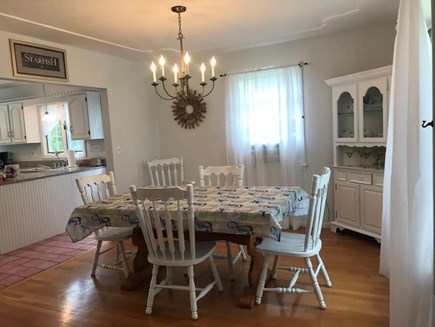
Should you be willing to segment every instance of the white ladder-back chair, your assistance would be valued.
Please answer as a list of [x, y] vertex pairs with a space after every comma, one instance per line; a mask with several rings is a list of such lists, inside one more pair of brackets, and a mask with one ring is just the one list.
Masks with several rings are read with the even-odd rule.
[[[265, 259], [256, 294], [256, 303], [260, 305], [264, 291], [271, 291], [281, 293], [315, 293], [321, 309], [326, 309], [326, 304], [324, 300], [322, 292], [317, 279], [319, 272], [321, 272], [326, 283], [326, 287], [333, 287], [324, 264], [320, 256], [320, 252], [322, 247], [322, 243], [320, 238], [330, 176], [330, 169], [325, 167], [321, 175], [313, 175], [308, 217], [306, 230], [305, 234], [291, 233], [282, 233], [280, 242], [274, 240], [269, 238], [263, 240], [255, 249], [264, 255]], [[278, 269], [294, 273], [288, 287], [265, 288], [265, 284], [268, 267], [268, 261], [271, 256], [274, 256], [273, 268], [271, 277], [276, 278]], [[305, 267], [279, 266], [279, 256], [303, 258], [305, 262]], [[300, 273], [308, 273], [314, 288], [310, 290], [294, 287], [298, 279]], [[310, 259], [312, 257], [317, 258], [317, 268], [314, 269]]]
[[[243, 186], [244, 168], [244, 164], [237, 166], [209, 166], [205, 168], [199, 165], [200, 186]], [[234, 265], [241, 257], [244, 262], [247, 258], [243, 246], [238, 243], [238, 250], [235, 256], [232, 255], [230, 242], [226, 240], [226, 246], [227, 254], [223, 255], [215, 254], [214, 257], [221, 259], [227, 259], [230, 272], [231, 281], [235, 279], [234, 269]]]
[[151, 186], [175, 186], [182, 185], [184, 178], [184, 174], [183, 157], [171, 157], [173, 158], [148, 160], [146, 163], [147, 168], [151, 183]]
[[[127, 227], [106, 227], [95, 231], [95, 239], [98, 241], [92, 269], [91, 276], [95, 276], [95, 272], [98, 266], [106, 269], [123, 270], [126, 277], [128, 279], [129, 272], [128, 259], [136, 253], [134, 252], [126, 252], [124, 249], [124, 245], [123, 241], [129, 239], [132, 235], [133, 228]], [[113, 172], [112, 171], [107, 174], [103, 174], [76, 179], [76, 182], [84, 204], [100, 201], [117, 194], [115, 181]], [[113, 249], [116, 249], [116, 261], [112, 264], [99, 264], [99, 256]], [[116, 245], [101, 252], [102, 243], [105, 241], [114, 241]]]
[[201, 165], [199, 166], [200, 186], [243, 186], [244, 168], [244, 164], [237, 166], [209, 166], [205, 168]]
[[[139, 220], [149, 253], [148, 260], [153, 266], [152, 275], [146, 308], [146, 313], [151, 315], [153, 306], [154, 298], [163, 288], [188, 291], [190, 296], [191, 316], [194, 320], [198, 319], [197, 301], [204, 297], [216, 283], [219, 291], [223, 290], [222, 285], [212, 254], [216, 246], [215, 242], [195, 242], [194, 210], [193, 199], [193, 186], [189, 183], [185, 189], [178, 187], [150, 188], [138, 188], [130, 186], [131, 195], [136, 207]], [[203, 288], [196, 288], [194, 278], [194, 266], [208, 259], [214, 280]], [[172, 267], [187, 267], [188, 279], [188, 285], [174, 285], [172, 278]], [[167, 275], [159, 284], [155, 283], [160, 266], [167, 266]], [[177, 202], [177, 209], [173, 211], [168, 210], [168, 202]], [[176, 225], [178, 232], [173, 229]], [[163, 308], [166, 309], [163, 303]]]

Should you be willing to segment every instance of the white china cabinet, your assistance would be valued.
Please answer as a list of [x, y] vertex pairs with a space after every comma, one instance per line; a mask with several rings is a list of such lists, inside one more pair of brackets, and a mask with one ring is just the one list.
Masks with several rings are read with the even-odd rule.
[[380, 241], [381, 237], [383, 177], [385, 157], [389, 96], [389, 87], [391, 72], [391, 66], [379, 68], [327, 80], [327, 84], [332, 87], [334, 175], [335, 214], [334, 219], [331, 223], [331, 230], [335, 232], [339, 229], [348, 229], [371, 236]]

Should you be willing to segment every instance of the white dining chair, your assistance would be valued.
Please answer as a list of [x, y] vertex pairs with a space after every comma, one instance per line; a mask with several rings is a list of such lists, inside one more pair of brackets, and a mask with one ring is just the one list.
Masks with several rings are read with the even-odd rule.
[[184, 174], [183, 157], [174, 157], [170, 158], [149, 160], [146, 161], [146, 165], [151, 186], [178, 186], [183, 184], [184, 178]]
[[[128, 279], [129, 271], [128, 259], [137, 253], [134, 251], [125, 251], [123, 242], [132, 236], [133, 228], [127, 227], [112, 227], [108, 226], [97, 230], [94, 232], [94, 236], [97, 241], [97, 245], [92, 268], [91, 276], [95, 276], [96, 268], [98, 267], [115, 270], [122, 270]], [[115, 179], [112, 171], [107, 174], [102, 174], [75, 179], [82, 199], [84, 204], [88, 204], [93, 202], [100, 201], [117, 194]], [[114, 249], [116, 250], [116, 255], [115, 262], [111, 264], [102, 264], [98, 262], [101, 255]], [[115, 242], [115, 246], [110, 247], [104, 250], [101, 250], [103, 242]]]
[[[191, 316], [193, 320], [198, 319], [197, 302], [203, 297], [216, 285], [219, 291], [224, 290], [212, 255], [216, 247], [216, 242], [195, 242], [195, 235], [193, 193], [193, 184], [188, 184], [186, 188], [176, 187], [152, 188], [148, 187], [140, 188], [130, 186], [131, 195], [136, 207], [138, 217], [149, 253], [148, 260], [153, 266], [146, 308], [148, 316], [152, 313], [154, 298], [162, 289], [171, 289], [188, 291], [190, 298]], [[194, 266], [203, 262], [208, 259], [214, 280], [202, 288], [196, 286], [194, 278]], [[188, 285], [173, 285], [172, 267], [187, 267]], [[166, 266], [166, 277], [157, 285], [157, 276], [160, 266]], [[176, 210], [169, 211], [170, 202], [176, 202]], [[176, 233], [175, 228], [181, 232]]]
[[[315, 293], [321, 309], [326, 309], [326, 305], [317, 277], [321, 271], [327, 287], [333, 287], [325, 266], [320, 256], [320, 252], [322, 248], [322, 243], [320, 238], [329, 182], [331, 173], [329, 168], [325, 167], [321, 175], [313, 175], [308, 216], [307, 221], [306, 234], [290, 233], [285, 232], [281, 234], [280, 242], [270, 238], [264, 239], [261, 243], [256, 246], [256, 251], [262, 253], [265, 257], [264, 263], [259, 282], [256, 294], [256, 305], [261, 303], [264, 291], [269, 291], [281, 293]], [[293, 276], [290, 280], [288, 287], [277, 287], [269, 288], [265, 287], [268, 270], [268, 263], [271, 256], [274, 256], [274, 260], [271, 277], [275, 279], [277, 275], [277, 270], [283, 270], [287, 272], [292, 272]], [[290, 257], [303, 258], [305, 263], [305, 267], [283, 266], [279, 266], [279, 260], [281, 256]], [[308, 273], [312, 283], [313, 289], [300, 288], [294, 287], [301, 273]], [[315, 270], [310, 258], [315, 257], [317, 261], [317, 266]]]
[[[244, 165], [242, 164], [238, 166], [233, 165], [225, 166], [209, 166], [205, 168], [201, 165], [199, 166], [200, 186], [243, 186], [244, 169]], [[220, 259], [227, 259], [231, 280], [235, 280], [234, 267], [235, 264], [241, 257], [244, 262], [247, 260], [243, 245], [237, 244], [238, 249], [236, 255], [233, 255], [231, 251], [231, 243], [226, 240], [226, 255], [218, 254], [214, 254], [214, 257]]]

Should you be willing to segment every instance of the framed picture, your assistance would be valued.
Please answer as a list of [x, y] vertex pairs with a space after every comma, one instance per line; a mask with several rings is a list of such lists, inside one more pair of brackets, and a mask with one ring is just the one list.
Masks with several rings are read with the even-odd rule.
[[12, 61], [13, 75], [23, 77], [40, 79], [63, 80], [68, 81], [67, 70], [66, 54], [65, 50], [10, 39], [10, 45]]

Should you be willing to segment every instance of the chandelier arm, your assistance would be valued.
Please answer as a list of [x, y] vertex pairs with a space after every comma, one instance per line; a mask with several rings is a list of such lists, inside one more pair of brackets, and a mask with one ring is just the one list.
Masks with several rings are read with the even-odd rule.
[[173, 100], [177, 97], [173, 97], [169, 94], [167, 94], [171, 97], [170, 98], [166, 98], [160, 95], [157, 88], [157, 85], [154, 85], [156, 94], [162, 99], [167, 100]]
[[177, 98], [177, 96], [172, 96], [167, 90], [165, 86], [164, 80], [162, 83], [163, 90], [165, 91], [166, 95], [167, 95], [171, 98], [166, 100], [172, 100]]
[[211, 94], [214, 88], [215, 84], [216, 78], [215, 79], [211, 79], [212, 83], [212, 87], [210, 91], [206, 94], [201, 97], [204, 98]]

